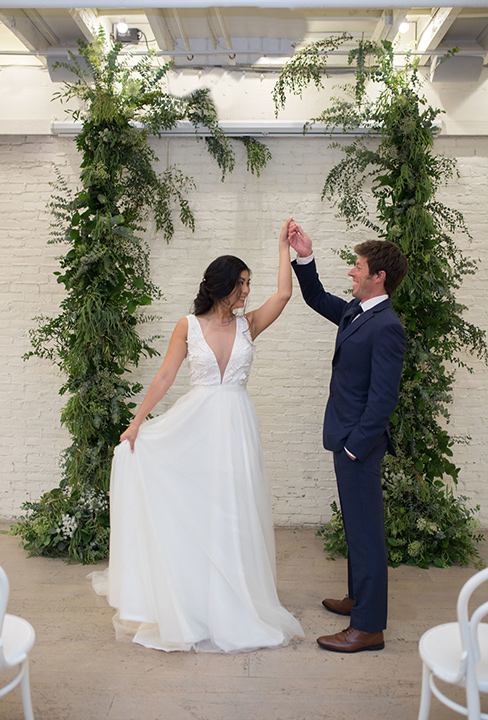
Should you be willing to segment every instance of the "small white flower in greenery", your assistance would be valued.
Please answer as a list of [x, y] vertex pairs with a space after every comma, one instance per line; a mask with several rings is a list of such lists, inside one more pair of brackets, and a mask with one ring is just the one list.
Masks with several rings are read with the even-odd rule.
[[62, 515], [61, 533], [65, 539], [71, 538], [78, 525], [76, 518], [67, 514]]
[[416, 557], [420, 554], [421, 550], [422, 547], [420, 542], [416, 540], [416, 541], [411, 542], [408, 546], [408, 553], [410, 557]]

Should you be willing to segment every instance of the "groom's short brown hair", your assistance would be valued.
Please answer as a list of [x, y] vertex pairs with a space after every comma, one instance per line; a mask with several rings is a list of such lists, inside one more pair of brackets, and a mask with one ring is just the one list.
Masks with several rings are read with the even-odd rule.
[[396, 244], [388, 241], [374, 240], [369, 240], [355, 246], [354, 250], [358, 256], [364, 257], [367, 261], [370, 275], [374, 275], [383, 270], [386, 275], [384, 285], [386, 293], [390, 296], [394, 293], [407, 273], [408, 267], [408, 263], [407, 259]]

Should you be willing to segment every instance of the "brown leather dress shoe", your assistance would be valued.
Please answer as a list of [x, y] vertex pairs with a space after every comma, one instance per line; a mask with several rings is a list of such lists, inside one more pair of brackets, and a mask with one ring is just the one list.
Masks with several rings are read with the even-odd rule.
[[353, 653], [363, 651], [376, 651], [384, 648], [384, 640], [382, 631], [374, 632], [368, 632], [357, 630], [352, 627], [349, 627], [341, 632], [328, 636], [322, 636], [317, 639], [317, 643], [323, 648], [335, 652]]
[[337, 614], [346, 616], [351, 614], [351, 610], [355, 603], [353, 599], [346, 596], [344, 599], [340, 600], [331, 599], [327, 598], [322, 601], [323, 606], [328, 610], [332, 612]]

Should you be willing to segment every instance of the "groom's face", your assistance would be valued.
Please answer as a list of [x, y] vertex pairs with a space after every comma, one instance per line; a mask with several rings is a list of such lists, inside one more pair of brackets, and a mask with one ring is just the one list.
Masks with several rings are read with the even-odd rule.
[[366, 300], [377, 295], [377, 276], [373, 275], [370, 275], [368, 263], [366, 258], [362, 256], [358, 256], [355, 266], [347, 274], [353, 279], [352, 296], [362, 301]]

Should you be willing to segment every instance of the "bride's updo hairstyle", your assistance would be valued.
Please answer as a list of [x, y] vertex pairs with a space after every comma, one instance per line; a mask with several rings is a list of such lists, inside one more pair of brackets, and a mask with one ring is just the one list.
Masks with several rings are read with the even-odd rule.
[[198, 293], [193, 304], [193, 311], [195, 315], [202, 315], [211, 309], [215, 303], [219, 303], [225, 301], [236, 288], [242, 272], [246, 271], [251, 274], [249, 269], [245, 263], [237, 257], [230, 255], [225, 255], [217, 258], [207, 267], [200, 285]]

